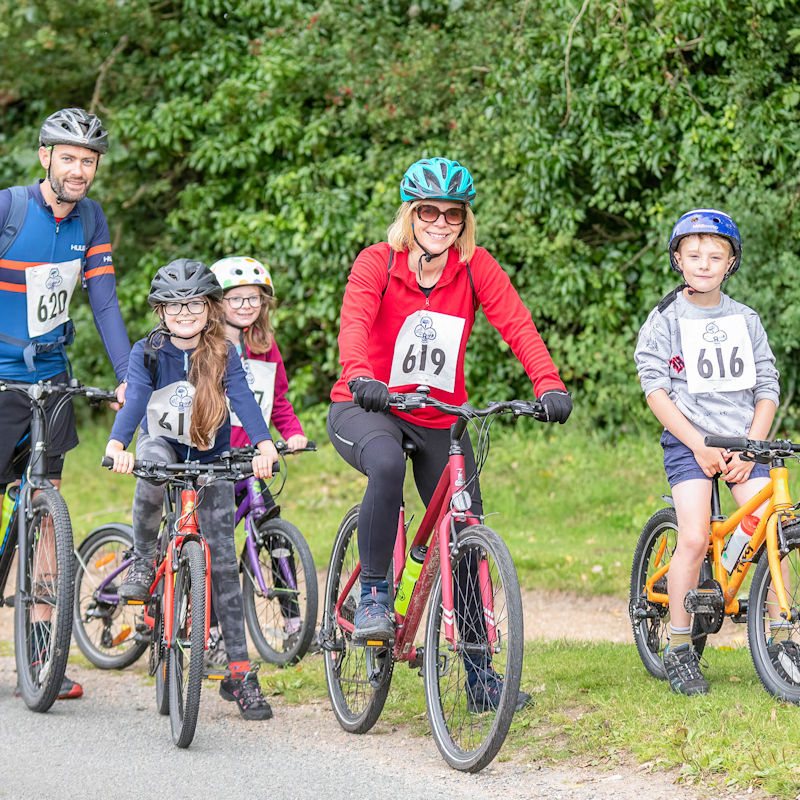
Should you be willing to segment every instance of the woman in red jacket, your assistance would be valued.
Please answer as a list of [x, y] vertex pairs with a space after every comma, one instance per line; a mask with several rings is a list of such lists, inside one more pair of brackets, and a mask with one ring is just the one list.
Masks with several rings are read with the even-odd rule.
[[[412, 460], [416, 486], [424, 503], [428, 504], [449, 455], [449, 427], [455, 419], [429, 407], [410, 413], [388, 408], [388, 392], [414, 391], [419, 384], [429, 386], [432, 396], [451, 404], [465, 403], [464, 354], [479, 304], [522, 364], [552, 422], [565, 422], [573, 404], [526, 307], [499, 264], [485, 249], [476, 246], [476, 225], [471, 206], [475, 193], [469, 170], [447, 158], [419, 160], [407, 170], [401, 183], [401, 205], [388, 232], [388, 241], [369, 246], [357, 256], [348, 279], [341, 312], [339, 342], [342, 373], [331, 393], [328, 430], [332, 443], [343, 458], [369, 478], [359, 515], [358, 542], [361, 561], [361, 601], [355, 614], [354, 640], [393, 637], [394, 625], [387, 577], [397, 526], [405, 469], [402, 441], [408, 438], [418, 446]], [[474, 473], [474, 457], [468, 435], [463, 440], [467, 470]], [[474, 484], [472, 513], [482, 515], [480, 489]], [[436, 358], [422, 358], [422, 346], [436, 340]]]

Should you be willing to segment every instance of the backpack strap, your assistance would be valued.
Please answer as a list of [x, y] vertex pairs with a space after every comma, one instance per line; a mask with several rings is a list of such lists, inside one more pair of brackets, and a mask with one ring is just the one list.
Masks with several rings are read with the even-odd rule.
[[64, 333], [55, 340], [44, 342], [28, 339], [24, 340], [0, 332], [0, 342], [23, 349], [23, 358], [28, 372], [35, 372], [34, 358], [37, 354], [59, 350], [63, 355], [67, 363], [69, 372], [71, 377], [71, 365], [66, 353], [66, 346], [72, 344], [75, 330], [73, 321], [69, 318], [64, 325]]
[[386, 282], [384, 287], [381, 293], [381, 297], [384, 296], [388, 288], [390, 277], [390, 270], [393, 262], [394, 252], [393, 248], [390, 247], [390, 251], [389, 258], [387, 265], [386, 278]]
[[23, 186], [13, 186], [8, 188], [11, 194], [11, 204], [4, 226], [0, 232], [0, 258], [2, 258], [12, 245], [21, 231], [25, 221], [27, 210], [27, 188]]
[[688, 284], [682, 284], [669, 292], [658, 304], [657, 308], [659, 313], [663, 313], [675, 300], [677, 296]]
[[153, 388], [157, 387], [156, 386], [158, 371], [158, 350], [153, 341], [156, 334], [160, 332], [158, 327], [150, 332], [145, 342], [143, 359], [145, 367], [150, 375]]

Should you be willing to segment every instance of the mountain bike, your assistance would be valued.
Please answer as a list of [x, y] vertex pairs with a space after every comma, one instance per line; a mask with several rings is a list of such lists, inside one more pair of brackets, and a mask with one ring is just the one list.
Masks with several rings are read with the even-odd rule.
[[[269, 663], [282, 666], [299, 662], [307, 651], [314, 634], [317, 618], [318, 594], [315, 566], [311, 552], [303, 535], [294, 525], [279, 517], [280, 507], [273, 503], [268, 507], [259, 481], [251, 476], [236, 484], [235, 491], [238, 503], [235, 519], [237, 525], [243, 519], [246, 537], [240, 560], [242, 576], [242, 593], [245, 619], [252, 639], [261, 657]], [[289, 451], [284, 442], [277, 442], [276, 447], [282, 457], [281, 484], [276, 490], [270, 484], [268, 496], [277, 497], [284, 487], [287, 473], [284, 455], [306, 451], [317, 451], [313, 441], [301, 450]], [[256, 452], [249, 447], [233, 451], [241, 456]]]
[[[47, 448], [50, 428], [58, 423], [59, 416], [72, 397], [82, 395], [93, 401], [116, 400], [115, 393], [83, 385], [73, 379], [66, 383], [45, 382], [23, 383], [0, 381], [0, 391], [14, 391], [27, 396], [32, 410], [30, 430], [16, 446], [12, 460], [13, 470], [22, 475], [19, 487], [8, 486], [9, 498], [14, 497], [13, 510], [9, 519], [3, 521], [0, 543], [0, 605], [14, 605], [15, 656], [20, 694], [31, 711], [47, 711], [58, 696], [66, 667], [72, 627], [71, 609], [74, 577], [72, 528], [66, 503], [47, 475]], [[18, 554], [17, 587], [14, 597], [3, 597], [15, 550]], [[49, 422], [45, 412], [45, 400], [56, 396]]]
[[[430, 406], [459, 418], [450, 428], [450, 451], [448, 461], [408, 551], [427, 545], [420, 575], [413, 587], [404, 616], [395, 609], [396, 631], [394, 641], [368, 641], [365, 646], [352, 642], [353, 622], [360, 595], [358, 581], [360, 570], [357, 539], [358, 505], [348, 512], [340, 526], [333, 546], [323, 604], [323, 620], [320, 634], [329, 696], [338, 721], [344, 729], [358, 734], [368, 731], [379, 718], [388, 694], [395, 661], [405, 661], [413, 668], [421, 668], [428, 716], [436, 744], [447, 763], [459, 770], [478, 772], [491, 761], [504, 743], [518, 699], [523, 657], [523, 614], [518, 577], [508, 549], [498, 534], [471, 513], [470, 483], [476, 479], [488, 456], [490, 424], [502, 413], [545, 419], [542, 405], [524, 401], [494, 402], [483, 408], [449, 405], [429, 396], [422, 386], [414, 393], [389, 395], [392, 407], [408, 411]], [[496, 706], [470, 711], [467, 694], [465, 658], [502, 676], [502, 691]], [[401, 505], [394, 551], [391, 584], [396, 592], [406, 567], [406, 523]], [[470, 421], [478, 428], [475, 476], [466, 476], [461, 439]], [[413, 643], [427, 604], [428, 614], [423, 646]], [[407, 455], [415, 451], [412, 443], [403, 443]]]
[[[790, 496], [786, 460], [800, 458], [800, 445], [785, 440], [759, 441], [738, 437], [706, 436], [705, 445], [742, 453], [744, 459], [770, 465], [770, 483], [728, 517], [721, 513], [718, 475], [712, 480], [711, 517], [708, 552], [701, 568], [699, 586], [687, 594], [684, 603], [686, 610], [693, 614], [692, 636], [695, 649], [702, 654], [709, 636], [719, 631], [726, 616], [738, 623], [746, 623], [749, 648], [756, 672], [766, 691], [780, 699], [800, 703], [800, 673], [785, 650], [800, 644], [800, 515]], [[666, 679], [662, 658], [670, 619], [667, 584], [670, 561], [678, 536], [677, 518], [670, 496], [663, 496], [670, 506], [655, 513], [645, 525], [636, 546], [631, 573], [629, 612], [638, 653], [647, 671], [656, 678]], [[767, 507], [750, 539], [729, 574], [722, 562], [725, 540], [747, 515], [751, 515], [766, 501]], [[777, 645], [772, 639], [777, 625], [789, 627], [789, 645]], [[756, 565], [748, 597], [736, 597], [752, 564]]]
[[[147, 602], [128, 600], [126, 604], [143, 607], [144, 613], [140, 633], [149, 632], [149, 672], [156, 677], [156, 700], [159, 713], [170, 715], [172, 740], [180, 748], [188, 747], [194, 736], [198, 716], [202, 681], [205, 676], [203, 658], [209, 633], [210, 609], [209, 605], [211, 564], [208, 545], [198, 526], [196, 510], [202, 501], [203, 486], [200, 480], [242, 480], [252, 473], [251, 462], [223, 456], [216, 461], [203, 464], [198, 462], [166, 463], [138, 460], [134, 461], [133, 476], [156, 483], [167, 483], [164, 495], [164, 511], [156, 559], [156, 576], [150, 590], [150, 598]], [[102, 466], [113, 467], [113, 458], [103, 457]], [[97, 565], [112, 552], [92, 562]], [[125, 603], [115, 594], [117, 604]]]
[[[240, 557], [245, 618], [253, 641], [263, 660], [278, 665], [297, 663], [307, 651], [316, 627], [318, 599], [316, 572], [310, 549], [300, 531], [290, 523], [278, 517], [281, 507], [273, 505], [268, 509], [258, 480], [252, 475], [235, 484], [236, 497], [243, 496], [236, 510], [236, 525], [243, 519], [246, 537]], [[133, 534], [131, 526], [123, 523], [112, 523], [101, 526], [90, 533], [76, 550], [74, 637], [81, 651], [92, 664], [101, 669], [122, 669], [134, 663], [147, 650], [151, 628], [145, 621], [141, 606], [126, 604], [117, 594], [120, 579], [133, 561]], [[276, 491], [271, 483], [269, 490], [277, 498], [285, 485], [287, 472], [285, 458], [282, 458], [281, 483]], [[232, 451], [237, 460], [249, 458], [256, 452], [251, 447]], [[281, 456], [300, 451], [289, 451], [284, 442], [278, 441], [275, 446]], [[316, 451], [315, 443], [308, 443], [305, 451]]]

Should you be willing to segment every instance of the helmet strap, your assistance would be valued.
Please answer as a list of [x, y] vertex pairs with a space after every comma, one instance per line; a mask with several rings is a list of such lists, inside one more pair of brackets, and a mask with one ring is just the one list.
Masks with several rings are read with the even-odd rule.
[[412, 233], [415, 243], [422, 249], [423, 253], [418, 262], [418, 272], [419, 280], [422, 281], [422, 264], [424, 259], [426, 263], [430, 263], [432, 260], [441, 256], [447, 252], [448, 248], [438, 253], [432, 253], [424, 247], [417, 237], [415, 227], [412, 220]]

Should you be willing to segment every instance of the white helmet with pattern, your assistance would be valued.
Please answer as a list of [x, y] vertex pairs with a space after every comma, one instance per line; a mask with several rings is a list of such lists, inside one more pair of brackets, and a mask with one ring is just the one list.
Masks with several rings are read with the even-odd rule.
[[209, 267], [214, 273], [224, 291], [240, 286], [254, 285], [262, 287], [268, 295], [274, 296], [274, 288], [270, 273], [265, 265], [252, 257], [232, 256], [217, 261]]

